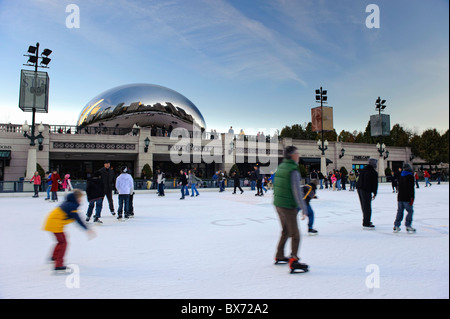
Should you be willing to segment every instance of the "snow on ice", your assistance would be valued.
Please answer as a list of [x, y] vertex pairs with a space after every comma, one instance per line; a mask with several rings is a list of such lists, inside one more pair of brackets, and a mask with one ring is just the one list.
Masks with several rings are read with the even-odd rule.
[[[413, 225], [417, 230], [417, 234], [407, 234], [403, 223], [401, 233], [394, 234], [392, 230], [396, 212], [397, 202], [389, 184], [379, 184], [379, 194], [373, 203], [373, 220], [376, 230], [363, 230], [361, 226], [362, 216], [357, 192], [318, 190], [318, 198], [311, 202], [316, 217], [314, 226], [319, 232], [319, 236], [306, 236], [307, 220], [300, 220], [301, 236], [300, 261], [309, 264], [310, 272], [302, 274], [290, 274], [287, 265], [274, 265], [274, 255], [281, 228], [272, 202], [272, 190], [263, 197], [257, 197], [248, 189], [241, 195], [200, 189], [200, 196], [179, 201], [180, 193], [167, 191], [165, 197], [157, 197], [153, 190], [135, 194], [135, 218], [120, 223], [109, 213], [105, 199], [102, 215], [103, 225], [90, 225], [97, 232], [97, 237], [89, 241], [83, 230], [74, 222], [65, 228], [69, 243], [65, 262], [72, 265], [72, 274], [55, 275], [48, 260], [54, 245], [53, 235], [41, 230], [45, 216], [57, 203], [48, 203], [41, 194], [40, 198], [15, 197], [11, 194], [0, 197], [1, 212], [0, 235], [0, 298], [150, 298], [217, 299], [228, 298], [241, 299], [373, 298], [449, 298], [449, 185], [443, 184], [417, 190]], [[79, 209], [83, 219], [88, 205], [85, 201]], [[286, 247], [286, 255], [290, 252], [290, 240]], [[114, 198], [117, 208], [117, 194]]]

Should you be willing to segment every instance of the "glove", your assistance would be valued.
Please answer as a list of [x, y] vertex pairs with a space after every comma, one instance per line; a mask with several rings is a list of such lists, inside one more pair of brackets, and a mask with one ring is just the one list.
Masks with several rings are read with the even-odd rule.
[[413, 199], [412, 197], [409, 203], [410, 206], [413, 206], [414, 201], [414, 197]]

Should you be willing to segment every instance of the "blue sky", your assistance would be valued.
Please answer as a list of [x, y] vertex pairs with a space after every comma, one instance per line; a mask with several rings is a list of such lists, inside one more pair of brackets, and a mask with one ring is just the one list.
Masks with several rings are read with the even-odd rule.
[[[186, 96], [201, 110], [209, 129], [224, 131], [231, 125], [236, 129], [260, 131], [311, 121], [311, 108], [316, 106], [314, 90], [321, 86], [328, 91], [329, 106], [334, 106], [334, 126], [338, 134], [342, 129], [364, 131], [371, 114], [375, 114], [374, 104], [378, 95], [387, 100], [386, 113], [391, 115], [391, 125], [398, 123], [418, 133], [429, 128], [437, 128], [442, 134], [449, 126], [449, 1], [364, 0], [158, 0], [77, 0], [0, 0], [0, 45], [2, 61], [2, 75], [0, 79], [0, 122], [23, 123], [25, 119], [31, 122], [31, 114], [22, 112], [18, 107], [20, 74], [28, 46], [40, 42], [41, 48], [52, 48], [50, 68], [50, 101], [48, 114], [37, 114], [36, 121], [52, 124], [75, 124], [81, 109], [96, 95], [115, 86], [131, 83], [148, 83], [166, 86]], [[366, 28], [366, 5], [376, 3], [380, 10], [380, 28]], [[66, 10], [68, 4], [76, 4], [80, 10], [80, 28], [67, 28], [66, 19], [69, 14]]]

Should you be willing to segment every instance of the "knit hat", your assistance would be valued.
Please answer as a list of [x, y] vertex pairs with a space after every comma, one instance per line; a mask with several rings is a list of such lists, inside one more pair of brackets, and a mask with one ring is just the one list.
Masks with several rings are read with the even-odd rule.
[[403, 166], [403, 170], [406, 171], [412, 172], [412, 168], [411, 167], [408, 163], [404, 163]]
[[374, 168], [376, 169], [377, 168], [377, 164], [378, 160], [374, 158], [370, 158], [368, 164]]

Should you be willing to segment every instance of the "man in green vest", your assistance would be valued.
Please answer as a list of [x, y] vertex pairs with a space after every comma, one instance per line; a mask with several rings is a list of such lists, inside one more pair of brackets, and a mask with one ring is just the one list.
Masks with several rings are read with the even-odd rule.
[[[300, 233], [297, 221], [298, 210], [302, 209], [305, 213], [307, 211], [302, 188], [300, 184], [301, 182], [301, 176], [298, 167], [298, 163], [300, 156], [297, 148], [293, 146], [288, 146], [284, 151], [284, 161], [279, 165], [274, 178], [274, 205], [279, 216], [282, 228], [281, 238], [279, 242], [275, 259], [275, 264], [288, 262], [292, 273], [296, 269], [300, 269], [304, 271], [308, 271], [308, 265], [299, 262], [298, 252], [300, 241]], [[291, 238], [291, 256], [289, 258], [284, 255], [284, 247], [288, 238]]]

